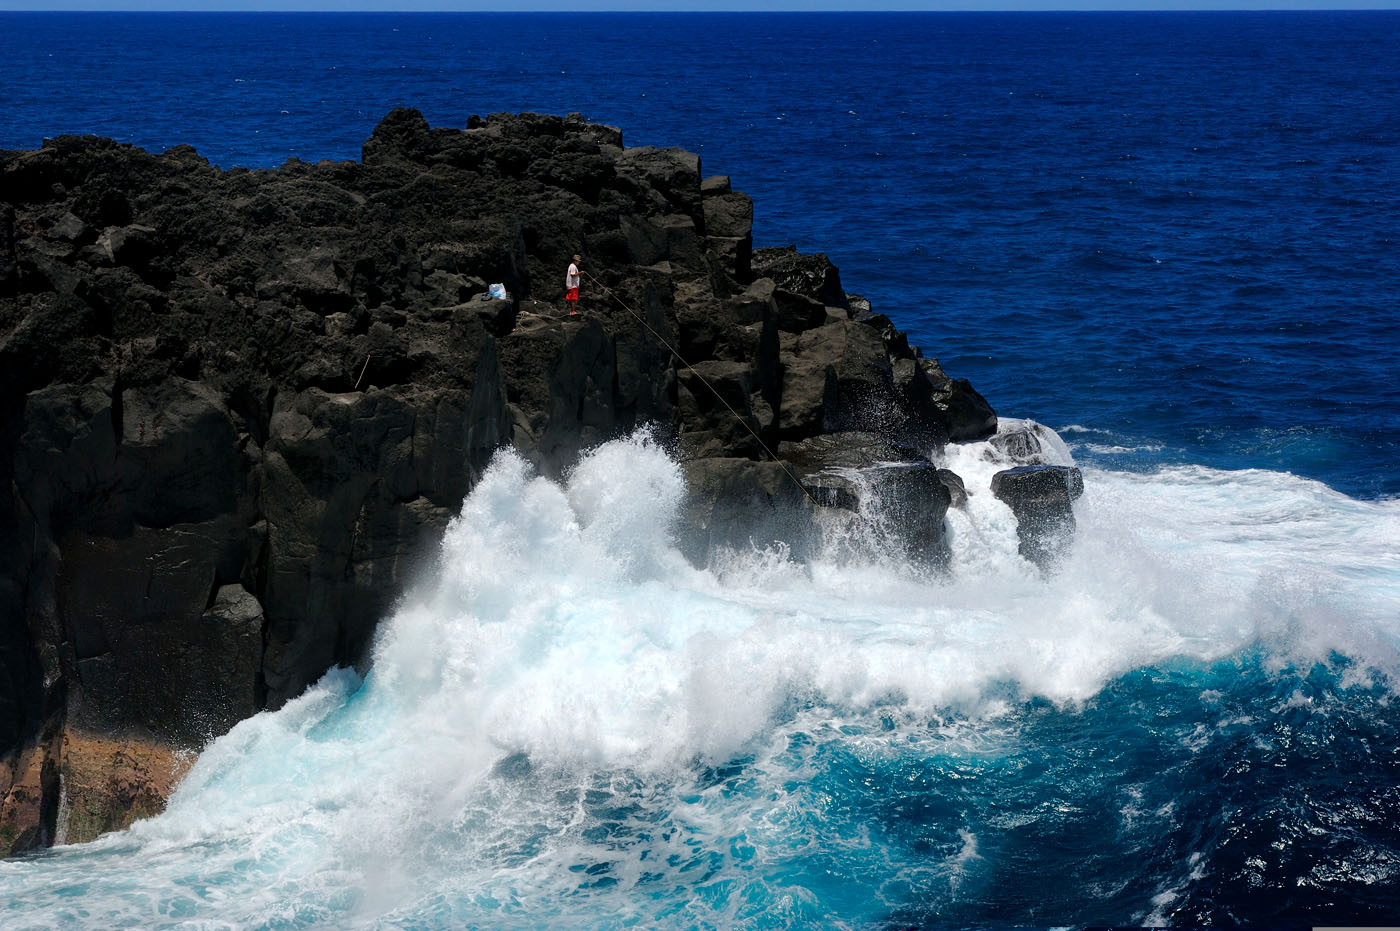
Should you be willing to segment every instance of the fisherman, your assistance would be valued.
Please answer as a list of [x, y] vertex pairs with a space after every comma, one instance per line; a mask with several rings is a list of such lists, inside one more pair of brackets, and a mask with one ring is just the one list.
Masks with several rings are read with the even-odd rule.
[[576, 253], [567, 269], [565, 286], [566, 290], [565, 299], [569, 307], [568, 315], [577, 315], [577, 310], [581, 277], [583, 273], [579, 265], [582, 257]]

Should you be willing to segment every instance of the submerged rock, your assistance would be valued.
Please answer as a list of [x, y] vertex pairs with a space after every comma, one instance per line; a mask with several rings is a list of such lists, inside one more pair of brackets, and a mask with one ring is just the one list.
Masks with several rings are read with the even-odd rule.
[[999, 422], [997, 433], [988, 440], [989, 444], [1003, 459], [1024, 465], [1064, 465], [1072, 460], [1063, 442], [1055, 431], [1033, 420], [1025, 419], [1005, 419]]

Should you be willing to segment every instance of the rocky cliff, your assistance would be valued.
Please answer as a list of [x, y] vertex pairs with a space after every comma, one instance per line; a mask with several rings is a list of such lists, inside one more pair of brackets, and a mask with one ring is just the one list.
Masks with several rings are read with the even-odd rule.
[[[855, 506], [840, 467], [880, 464], [890, 498], [910, 509], [910, 555], [936, 565], [947, 557], [941, 517], [961, 484], [928, 463], [931, 448], [996, 432], [996, 414], [965, 381], [950, 378], [865, 301], [844, 293], [836, 268], [822, 257], [751, 246], [752, 202], [681, 149], [624, 148], [620, 131], [572, 116], [492, 115], [459, 129], [431, 128], [416, 110], [396, 109], [375, 129], [358, 163], [290, 161], [277, 170], [215, 169], [187, 146], [155, 154], [95, 137], [58, 137], [36, 151], [0, 152], [0, 641], [0, 853], [98, 834], [158, 805], [188, 751], [260, 709], [279, 707], [334, 665], [361, 662], [376, 628], [498, 446], [511, 445], [552, 476], [585, 448], [651, 423], [684, 463], [692, 490], [685, 535], [692, 557], [753, 532], [780, 534], [815, 508]], [[562, 272], [576, 251], [589, 274], [580, 316], [565, 315]], [[490, 299], [489, 284], [504, 283], [509, 300]]]

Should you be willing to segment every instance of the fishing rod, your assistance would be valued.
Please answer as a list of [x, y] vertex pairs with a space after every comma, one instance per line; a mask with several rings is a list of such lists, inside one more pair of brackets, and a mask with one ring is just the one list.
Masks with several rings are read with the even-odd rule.
[[614, 292], [595, 277], [580, 271], [581, 276], [586, 277], [606, 293], [647, 329], [680, 363], [697, 377], [746, 430], [750, 433], [760, 446], [783, 471], [813, 505], [820, 507], [820, 503], [790, 469], [787, 464], [778, 458], [743, 416], [736, 411], [704, 376], [692, 365], [643, 317]]

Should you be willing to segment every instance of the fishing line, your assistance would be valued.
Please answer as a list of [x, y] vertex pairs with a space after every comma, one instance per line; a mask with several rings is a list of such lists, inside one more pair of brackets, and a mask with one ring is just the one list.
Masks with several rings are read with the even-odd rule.
[[785, 463], [781, 461], [743, 417], [733, 408], [704, 376], [692, 365], [654, 328], [639, 314], [602, 282], [585, 272], [580, 272], [581, 276], [586, 277], [610, 296], [649, 331], [677, 360], [694, 374], [710, 391], [714, 396], [754, 438], [760, 446], [802, 492], [805, 497], [816, 507], [822, 506]]

